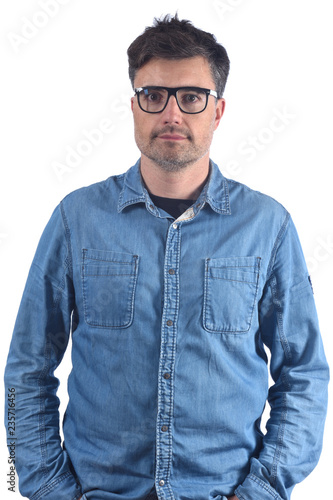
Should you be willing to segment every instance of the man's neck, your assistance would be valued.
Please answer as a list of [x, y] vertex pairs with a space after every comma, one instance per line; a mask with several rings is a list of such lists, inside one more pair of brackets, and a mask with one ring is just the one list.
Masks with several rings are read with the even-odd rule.
[[142, 156], [140, 168], [142, 177], [147, 188], [153, 195], [169, 198], [184, 199], [197, 199], [201, 192], [206, 182], [209, 172], [209, 158], [204, 158], [200, 161], [181, 170], [176, 172], [171, 172], [164, 170], [153, 162]]

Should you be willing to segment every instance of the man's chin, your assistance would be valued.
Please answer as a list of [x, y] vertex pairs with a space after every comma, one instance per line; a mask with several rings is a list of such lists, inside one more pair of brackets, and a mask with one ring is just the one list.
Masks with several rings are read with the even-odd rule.
[[147, 157], [154, 162], [157, 166], [166, 171], [170, 172], [174, 172], [183, 170], [196, 162], [196, 159], [190, 158], [183, 158], [179, 155], [152, 155]]

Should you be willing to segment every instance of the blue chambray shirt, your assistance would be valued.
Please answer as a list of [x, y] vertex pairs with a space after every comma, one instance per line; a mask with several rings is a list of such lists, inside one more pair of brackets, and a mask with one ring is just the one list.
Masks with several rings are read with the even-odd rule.
[[[75, 500], [83, 494], [83, 500], [145, 500], [154, 486], [160, 500], [221, 500], [235, 493], [242, 500], [288, 500], [293, 486], [311, 472], [319, 459], [326, 408], [328, 369], [320, 336], [312, 289], [297, 234], [288, 212], [273, 199], [223, 177], [217, 166], [211, 161], [209, 179], [195, 204], [176, 220], [153, 204], [141, 179], [139, 162], [125, 173], [69, 194], [56, 208], [42, 236], [28, 277], [11, 344], [5, 376], [6, 389], [16, 388], [16, 463], [22, 494], [34, 500]], [[54, 376], [72, 334], [72, 370], [68, 380], [69, 402], [63, 422], [64, 446], [59, 442], [57, 380]], [[261, 417], [267, 398], [272, 410], [265, 434], [260, 430]], [[268, 364], [274, 385], [268, 386]]]

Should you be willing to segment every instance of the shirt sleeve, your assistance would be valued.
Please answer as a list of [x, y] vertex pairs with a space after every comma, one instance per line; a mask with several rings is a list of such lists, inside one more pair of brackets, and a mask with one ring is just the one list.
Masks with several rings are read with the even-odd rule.
[[321, 339], [311, 283], [296, 230], [288, 214], [276, 242], [268, 271], [268, 277], [262, 298], [259, 304], [260, 330], [262, 340], [270, 352], [270, 372], [274, 383], [269, 390], [268, 401], [271, 409], [260, 455], [252, 458], [250, 472], [243, 483], [234, 491], [240, 500], [288, 500], [294, 486], [305, 478], [317, 464], [321, 452], [323, 433], [327, 407], [327, 389], [329, 373]]
[[[61, 204], [54, 212], [40, 240], [27, 280], [14, 329], [5, 372], [6, 410], [5, 415], [15, 407], [15, 428], [8, 431], [7, 443], [15, 442], [15, 464], [19, 477], [19, 485], [21, 494], [33, 500], [50, 499], [76, 500], [81, 496], [80, 487], [73, 474], [67, 453], [62, 449], [59, 431], [59, 398], [55, 395], [60, 381], [53, 374], [62, 359], [67, 346], [71, 329], [71, 319], [75, 301], [72, 279], [72, 270], [70, 236]], [[14, 395], [9, 406], [7, 394]]]

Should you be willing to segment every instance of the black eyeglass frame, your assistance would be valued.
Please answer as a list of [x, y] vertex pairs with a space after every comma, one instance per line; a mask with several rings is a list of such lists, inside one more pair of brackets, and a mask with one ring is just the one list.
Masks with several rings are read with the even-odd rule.
[[[143, 87], [135, 88], [134, 90], [137, 97], [139, 106], [141, 110], [147, 113], [154, 114], [163, 112], [167, 105], [169, 100], [170, 96], [174, 96], [176, 100], [177, 104], [179, 108], [183, 113], [190, 114], [198, 114], [202, 112], [206, 109], [208, 102], [208, 98], [210, 94], [218, 100], [218, 95], [216, 91], [210, 89], [192, 86], [180, 87], [175, 87], [151, 86], [147, 86]], [[185, 111], [182, 109], [180, 104], [178, 100], [177, 93], [180, 90], [187, 90], [198, 91], [206, 93], [206, 102], [204, 108], [200, 111], [193, 112]], [[146, 110], [141, 106], [139, 93], [143, 91], [148, 90], [165, 90], [169, 93], [164, 106], [160, 111], [150, 111]]]

